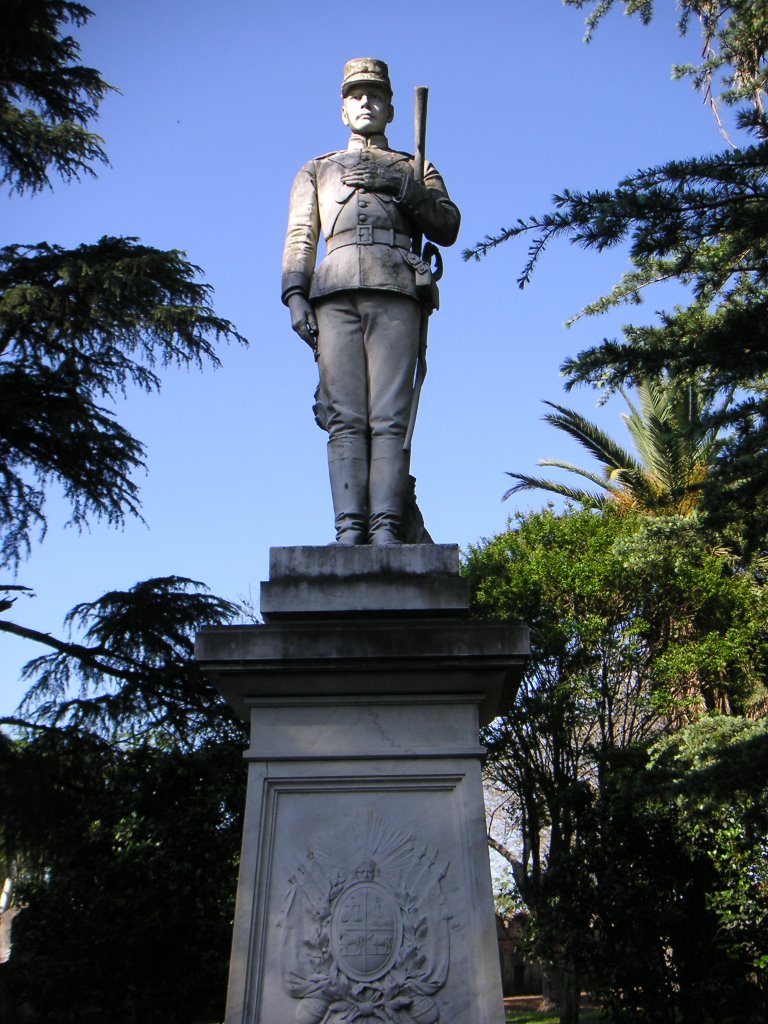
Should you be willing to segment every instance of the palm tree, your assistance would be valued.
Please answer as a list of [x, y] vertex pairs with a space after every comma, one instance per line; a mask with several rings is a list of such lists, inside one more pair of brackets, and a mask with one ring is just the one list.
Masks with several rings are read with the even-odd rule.
[[545, 415], [545, 420], [574, 438], [602, 464], [602, 473], [597, 473], [559, 460], [541, 459], [539, 465], [567, 470], [595, 484], [600, 490], [596, 491], [514, 472], [506, 474], [519, 481], [505, 493], [504, 500], [523, 490], [542, 489], [569, 499], [585, 507], [602, 508], [610, 501], [654, 515], [665, 514], [691, 515], [699, 503], [702, 483], [710, 471], [721, 445], [717, 426], [712, 425], [712, 403], [696, 383], [683, 384], [663, 377], [638, 384], [638, 406], [621, 390], [630, 411], [622, 416], [637, 451], [634, 456], [593, 423], [572, 410], [551, 402], [544, 403], [556, 411]]

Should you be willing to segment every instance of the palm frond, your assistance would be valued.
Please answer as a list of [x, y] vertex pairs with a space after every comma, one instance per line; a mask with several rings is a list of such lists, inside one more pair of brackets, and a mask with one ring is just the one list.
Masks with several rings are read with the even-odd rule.
[[618, 479], [623, 470], [616, 469], [609, 472], [604, 471], [601, 476], [586, 469], [567, 462], [551, 459], [540, 459], [537, 465], [561, 469], [581, 476], [605, 490], [615, 495], [619, 492], [620, 488], [613, 483], [613, 479]]
[[537, 478], [511, 472], [506, 474], [519, 482], [504, 494], [502, 500], [506, 500], [515, 493], [527, 490], [544, 490], [580, 504], [584, 507], [598, 509], [602, 508], [609, 499], [607, 495], [595, 493], [569, 487], [563, 484], [541, 478]]
[[609, 500], [636, 506], [651, 514], [674, 513], [688, 516], [695, 511], [700, 499], [701, 485], [714, 463], [722, 444], [718, 436], [717, 415], [727, 407], [730, 397], [717, 410], [713, 410], [714, 399], [700, 382], [693, 380], [679, 381], [664, 376], [639, 382], [636, 404], [625, 391], [620, 390], [629, 410], [622, 417], [629, 431], [637, 454], [633, 455], [591, 421], [572, 410], [549, 401], [543, 403], [555, 411], [545, 414], [544, 420], [573, 438], [599, 462], [602, 468], [602, 474], [559, 460], [541, 459], [539, 465], [557, 468], [581, 477], [600, 487], [606, 493], [598, 494], [558, 482], [516, 473], [507, 473], [519, 482], [505, 493], [504, 500], [523, 490], [542, 489], [591, 508], [601, 508]]
[[598, 426], [574, 411], [546, 400], [545, 404], [556, 410], [556, 414], [546, 414], [542, 419], [576, 439], [593, 457], [607, 466], [613, 468], [642, 468], [634, 456], [603, 431]]

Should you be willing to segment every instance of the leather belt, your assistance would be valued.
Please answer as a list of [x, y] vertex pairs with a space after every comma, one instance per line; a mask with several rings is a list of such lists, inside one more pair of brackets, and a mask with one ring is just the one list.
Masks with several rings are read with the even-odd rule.
[[355, 228], [339, 232], [326, 240], [326, 252], [330, 253], [343, 246], [355, 244], [364, 245], [381, 244], [404, 249], [410, 249], [411, 241], [410, 236], [391, 229], [374, 227], [370, 225], [359, 225]]

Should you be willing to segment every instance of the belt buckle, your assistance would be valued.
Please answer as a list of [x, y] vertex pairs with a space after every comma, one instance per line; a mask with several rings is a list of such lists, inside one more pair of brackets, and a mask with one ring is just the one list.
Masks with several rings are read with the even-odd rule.
[[357, 238], [356, 240], [358, 245], [369, 245], [373, 244], [373, 229], [372, 225], [363, 224], [365, 225], [356, 225]]

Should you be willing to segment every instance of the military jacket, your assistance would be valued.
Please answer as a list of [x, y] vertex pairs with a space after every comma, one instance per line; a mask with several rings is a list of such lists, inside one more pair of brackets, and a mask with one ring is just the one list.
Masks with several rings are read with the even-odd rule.
[[[337, 291], [363, 288], [390, 291], [416, 297], [414, 270], [406, 259], [411, 237], [418, 232], [439, 245], [452, 245], [458, 234], [461, 213], [449, 197], [442, 178], [431, 164], [426, 163], [423, 186], [413, 180], [413, 156], [389, 149], [385, 136], [375, 136], [367, 140], [353, 135], [348, 149], [327, 154], [310, 161], [299, 171], [292, 188], [283, 263], [282, 296], [284, 303], [296, 291], [314, 300]], [[375, 160], [407, 175], [399, 197], [346, 186], [341, 179], [345, 170], [364, 160]], [[327, 252], [315, 271], [320, 234], [326, 242]]]

